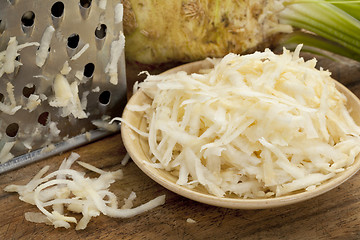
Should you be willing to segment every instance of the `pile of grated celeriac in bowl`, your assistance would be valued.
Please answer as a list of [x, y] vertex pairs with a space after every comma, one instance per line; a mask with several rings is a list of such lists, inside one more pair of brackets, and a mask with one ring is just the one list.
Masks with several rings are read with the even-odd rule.
[[284, 49], [283, 53], [278, 55], [269, 50], [241, 56], [233, 54], [229, 54], [219, 61], [213, 60], [214, 68], [204, 73], [192, 73], [178, 72], [174, 74], [148, 75], [145, 81], [136, 86], [153, 100], [151, 104], [135, 105], [127, 105], [127, 109], [131, 111], [143, 112], [148, 124], [146, 131], [142, 131], [120, 119], [143, 137], [147, 138], [153, 167], [169, 171], [177, 177], [177, 184], [190, 188], [205, 187], [209, 193], [219, 197], [234, 195], [243, 198], [259, 198], [276, 197], [300, 191], [309, 191], [331, 178], [351, 165], [360, 152], [360, 127], [355, 123], [346, 107], [346, 97], [337, 90], [329, 71], [315, 69], [316, 59], [306, 61], [299, 56], [301, 45], [293, 52]]

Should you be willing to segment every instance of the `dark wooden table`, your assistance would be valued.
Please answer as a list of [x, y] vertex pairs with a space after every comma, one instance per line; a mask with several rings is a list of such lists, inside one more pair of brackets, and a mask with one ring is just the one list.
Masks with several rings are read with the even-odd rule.
[[[24, 184], [45, 165], [51, 165], [50, 171], [56, 170], [63, 159], [69, 156], [69, 152], [27, 166], [23, 168], [0, 175], [0, 239], [137, 239], [285, 239], [360, 239], [360, 177], [359, 173], [340, 186], [316, 198], [296, 204], [279, 208], [260, 210], [240, 210], [228, 209], [210, 206], [193, 201], [172, 193], [156, 183], [139, 170], [135, 164], [131, 161], [124, 167], [120, 163], [126, 152], [122, 143], [120, 133], [104, 139], [73, 150], [81, 155], [81, 160], [94, 165], [105, 170], [115, 170], [121, 168], [124, 172], [124, 178], [116, 182], [111, 186], [111, 190], [117, 195], [120, 202], [129, 195], [131, 191], [135, 191], [138, 196], [134, 205], [138, 205], [162, 194], [166, 194], [166, 203], [150, 211], [128, 219], [116, 219], [102, 215], [91, 220], [86, 230], [76, 231], [73, 226], [69, 229], [55, 229], [51, 226], [26, 222], [24, 213], [30, 211], [37, 211], [35, 207], [19, 200], [17, 194], [7, 193], [1, 189], [10, 184]], [[359, 96], [360, 67], [356, 64], [332, 63], [328, 67], [334, 72], [334, 78], [339, 79]], [[188, 218], [195, 219], [196, 223], [187, 223]]]

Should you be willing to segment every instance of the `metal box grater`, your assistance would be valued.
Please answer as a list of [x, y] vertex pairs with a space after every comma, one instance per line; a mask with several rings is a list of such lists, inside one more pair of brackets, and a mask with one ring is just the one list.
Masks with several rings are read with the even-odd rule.
[[[116, 116], [120, 116], [126, 103], [126, 86], [125, 59], [123, 50], [117, 61], [111, 45], [114, 41], [118, 41], [122, 34], [122, 21], [117, 20], [122, 13], [122, 6], [119, 1], [111, 0], [106, 1], [76, 0], [0, 0], [0, 51], [6, 53], [10, 38], [15, 36], [19, 45], [26, 43], [40, 43], [46, 30], [51, 25], [54, 29], [48, 50], [48, 54], [44, 65], [40, 67], [36, 64], [36, 55], [40, 46], [36, 45], [26, 47], [19, 51], [16, 61], [22, 65], [16, 66], [13, 73], [4, 73], [0, 79], [0, 105], [12, 105], [11, 94], [15, 97], [16, 106], [21, 106], [13, 115], [0, 110], [0, 163], [0, 173], [4, 172], [67, 150], [108, 135], [111, 131], [94, 126], [94, 121], [106, 124], [107, 120]], [[55, 95], [53, 85], [56, 77], [62, 70], [67, 60], [71, 71], [64, 76], [70, 85], [75, 81], [78, 88], [78, 96], [87, 117], [79, 119], [72, 114], [65, 111], [63, 107], [55, 107], [50, 104]], [[110, 76], [105, 70], [110, 60], [115, 57], [118, 84], [110, 83]], [[34, 108], [30, 108], [31, 104], [38, 105]], [[0, 52], [0, 68], [2, 64]], [[13, 158], [5, 162], [9, 157]]]

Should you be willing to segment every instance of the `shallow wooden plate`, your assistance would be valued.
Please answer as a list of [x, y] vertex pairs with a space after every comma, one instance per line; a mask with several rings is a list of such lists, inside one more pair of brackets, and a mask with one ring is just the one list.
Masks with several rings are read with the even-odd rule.
[[[310, 199], [326, 192], [338, 186], [356, 173], [360, 167], [360, 157], [358, 157], [354, 163], [344, 171], [338, 174], [333, 178], [325, 182], [312, 191], [305, 191], [285, 196], [263, 199], [252, 199], [234, 198], [226, 197], [222, 198], [211, 195], [202, 187], [191, 189], [176, 184], [177, 178], [165, 170], [157, 169], [145, 163], [150, 161], [149, 147], [146, 138], [140, 136], [132, 130], [126, 124], [122, 124], [121, 129], [121, 133], [124, 145], [130, 156], [140, 169], [152, 179], [166, 188], [180, 195], [193, 200], [211, 205], [222, 207], [238, 209], [260, 209], [284, 206]], [[347, 108], [353, 110], [351, 114], [357, 124], [360, 124], [360, 100], [348, 89], [338, 82], [336, 84], [337, 88], [348, 98]], [[163, 74], [173, 73], [179, 71], [185, 71], [189, 73], [197, 72], [201, 69], [211, 68], [212, 64], [207, 61], [200, 61], [180, 66], [165, 72]], [[143, 117], [143, 113], [130, 111], [125, 108], [122, 118], [139, 129], [145, 129], [147, 124]], [[151, 99], [140, 90], [130, 98], [128, 105], [142, 105], [145, 103], [151, 103]]]

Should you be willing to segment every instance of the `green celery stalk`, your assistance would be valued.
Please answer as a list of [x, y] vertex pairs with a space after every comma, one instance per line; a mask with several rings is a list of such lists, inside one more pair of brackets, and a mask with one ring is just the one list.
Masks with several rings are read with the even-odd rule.
[[283, 44], [286, 48], [291, 49], [295, 49], [298, 44], [300, 43], [304, 44], [303, 51], [310, 52], [319, 55], [325, 56], [334, 60], [336, 60], [329, 54], [327, 54], [318, 50], [320, 49], [340, 55], [360, 62], [360, 55], [354, 53], [350, 50], [342, 46], [337, 43], [333, 42], [319, 36], [313, 34], [300, 31], [296, 31], [288, 36], [286, 36], [286, 40]]
[[350, 15], [358, 20], [360, 20], [360, 1], [339, 1], [325, 0], [328, 2], [341, 9]]
[[322, 38], [305, 35], [299, 35], [295, 38], [296, 34], [290, 35], [288, 41], [302, 43], [309, 45], [344, 56], [354, 59], [359, 61], [360, 51], [360, 21], [335, 5], [334, 4], [342, 5], [345, 9], [349, 7], [344, 3], [346, 2], [355, 6], [360, 5], [353, 1], [334, 1], [318, 0], [316, 1], [296, 0], [285, 2], [286, 8], [280, 14], [281, 23], [292, 25], [293, 27], [309, 31], [321, 37]]

